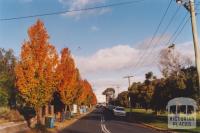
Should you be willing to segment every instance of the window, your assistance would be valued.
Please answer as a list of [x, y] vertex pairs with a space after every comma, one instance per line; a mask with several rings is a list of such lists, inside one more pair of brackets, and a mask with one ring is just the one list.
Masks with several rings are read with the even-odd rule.
[[172, 105], [171, 107], [170, 105], [170, 114], [175, 114], [176, 112], [176, 105]]
[[180, 114], [186, 114], [186, 105], [181, 105], [177, 106], [177, 113]]
[[188, 105], [187, 110], [187, 114], [192, 114], [194, 111], [194, 107], [190, 105]]
[[124, 111], [124, 108], [115, 108], [117, 109], [115, 110]]

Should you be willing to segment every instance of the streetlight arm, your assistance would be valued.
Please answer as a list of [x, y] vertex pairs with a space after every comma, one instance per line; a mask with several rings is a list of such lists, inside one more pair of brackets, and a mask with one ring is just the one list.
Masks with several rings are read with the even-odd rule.
[[186, 0], [188, 1], [180, 0], [176, 0], [176, 1], [179, 5], [183, 5], [186, 9], [189, 13], [190, 12], [190, 8], [189, 4], [190, 2], [194, 2], [194, 0]]

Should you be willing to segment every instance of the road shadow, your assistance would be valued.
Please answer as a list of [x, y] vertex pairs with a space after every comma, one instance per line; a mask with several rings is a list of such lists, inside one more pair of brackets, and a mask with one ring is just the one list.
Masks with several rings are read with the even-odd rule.
[[[89, 113], [83, 117], [79, 119], [79, 120], [72, 124], [60, 131], [57, 133], [89, 133], [87, 130], [89, 129], [85, 129], [88, 127], [82, 127], [84, 126], [80, 124], [83, 123], [87, 122], [86, 121], [88, 122], [89, 120], [92, 124], [93, 120], [94, 122], [97, 121], [99, 122], [100, 120], [101, 112], [99, 112], [95, 110]], [[80, 122], [82, 123], [79, 123]], [[81, 130], [82, 129], [84, 130]]]
[[65, 129], [59, 132], [57, 133], [87, 133], [89, 132], [80, 131], [77, 129]]

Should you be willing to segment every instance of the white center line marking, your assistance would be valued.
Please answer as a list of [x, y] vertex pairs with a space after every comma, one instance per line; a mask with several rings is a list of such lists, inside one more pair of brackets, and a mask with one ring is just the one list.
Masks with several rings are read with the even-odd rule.
[[103, 115], [101, 115], [101, 128], [103, 132], [104, 133], [111, 133], [106, 127], [105, 122], [104, 124], [105, 120]]

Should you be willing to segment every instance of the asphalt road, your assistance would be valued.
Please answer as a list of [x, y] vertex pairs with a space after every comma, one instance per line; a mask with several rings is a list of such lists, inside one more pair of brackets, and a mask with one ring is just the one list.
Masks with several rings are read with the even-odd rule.
[[64, 129], [61, 133], [158, 133], [158, 132], [148, 128], [146, 128], [136, 123], [130, 123], [128, 122], [126, 117], [114, 117], [111, 112], [107, 111], [96, 110], [76, 122], [70, 126]]

